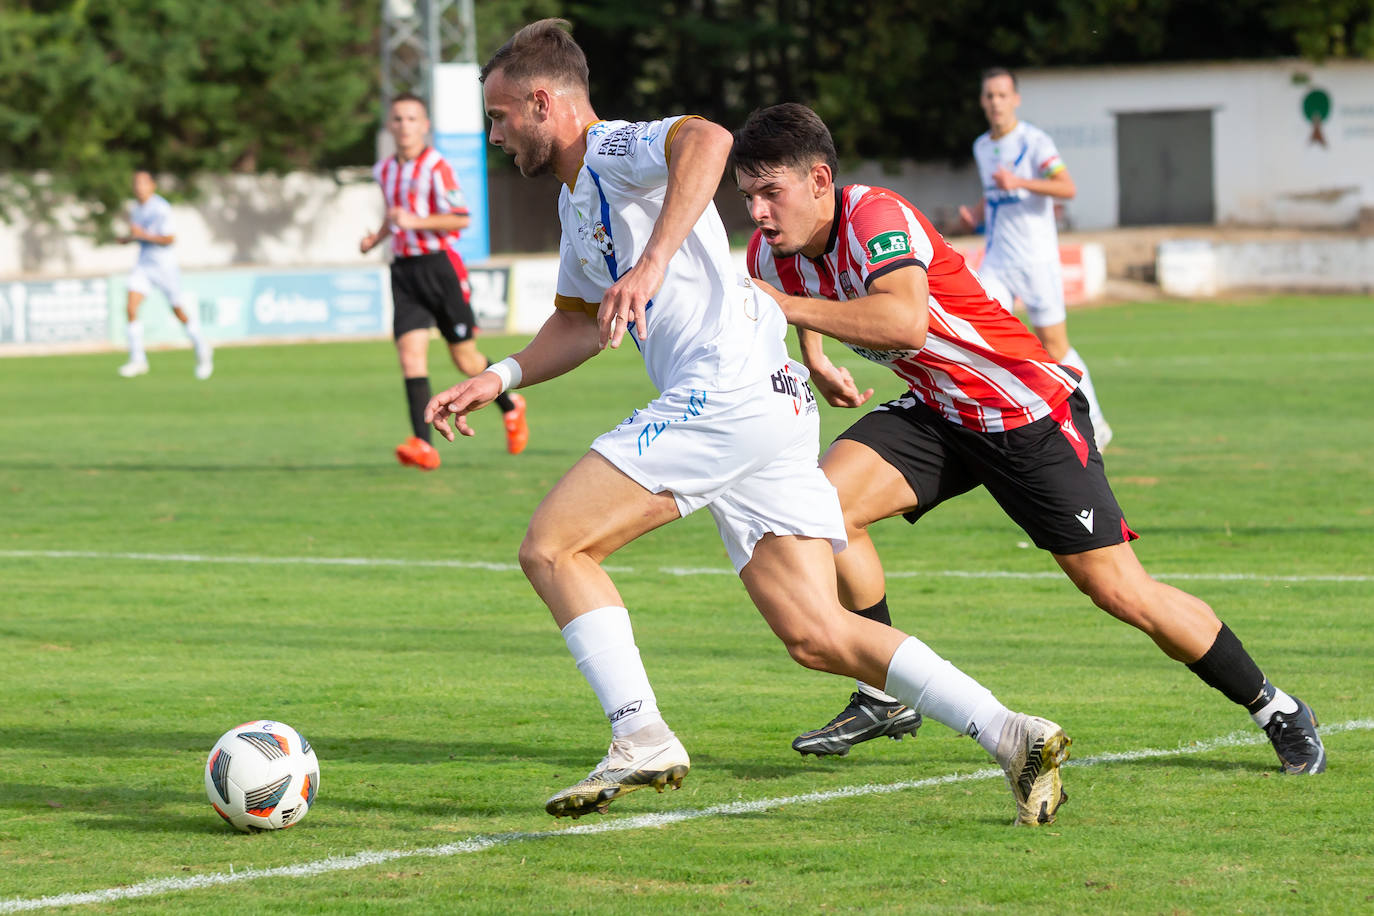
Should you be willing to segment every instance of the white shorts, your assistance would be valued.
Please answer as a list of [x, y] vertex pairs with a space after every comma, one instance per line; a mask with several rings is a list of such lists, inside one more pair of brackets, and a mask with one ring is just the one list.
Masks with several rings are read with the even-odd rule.
[[181, 286], [181, 280], [179, 268], [176, 264], [164, 265], [144, 263], [140, 261], [135, 264], [128, 277], [127, 284], [128, 291], [147, 296], [153, 288], [160, 290], [167, 299], [169, 304], [174, 307], [180, 307], [184, 304]]
[[[987, 286], [1003, 286], [1024, 304], [1033, 327], [1045, 327], [1062, 323], [1066, 320], [1066, 312], [1061, 267], [1058, 261], [1044, 261], [1027, 264], [982, 264], [977, 271]], [[1011, 312], [1011, 302], [1008, 298], [1001, 303]]]
[[592, 443], [591, 448], [650, 492], [671, 492], [682, 516], [708, 506], [736, 572], [746, 566], [758, 541], [766, 534], [827, 538], [837, 553], [848, 544], [837, 493], [818, 466], [819, 414], [805, 368], [791, 362], [756, 385], [728, 392], [671, 389]]

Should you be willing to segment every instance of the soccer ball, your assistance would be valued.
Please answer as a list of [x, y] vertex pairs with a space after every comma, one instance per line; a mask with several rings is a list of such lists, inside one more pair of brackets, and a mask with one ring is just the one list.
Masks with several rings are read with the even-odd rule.
[[212, 748], [206, 762], [204, 778], [207, 795], [218, 814], [236, 829], [246, 832], [287, 828], [299, 822], [313, 803], [319, 784], [319, 767], [316, 755], [308, 741], [293, 728], [283, 723], [270, 720], [256, 720], [238, 726], [225, 733]]

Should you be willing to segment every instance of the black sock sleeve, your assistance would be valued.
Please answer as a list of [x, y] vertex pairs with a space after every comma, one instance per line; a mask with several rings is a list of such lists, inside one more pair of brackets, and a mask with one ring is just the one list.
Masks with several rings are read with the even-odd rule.
[[424, 422], [424, 412], [431, 395], [428, 377], [405, 378], [405, 387], [412, 427], [414, 436], [431, 443], [431, 434], [429, 425]]

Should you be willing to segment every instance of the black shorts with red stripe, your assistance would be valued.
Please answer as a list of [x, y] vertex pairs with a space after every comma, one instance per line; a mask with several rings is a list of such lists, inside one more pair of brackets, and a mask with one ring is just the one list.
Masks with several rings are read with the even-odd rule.
[[476, 331], [476, 320], [471, 304], [466, 274], [455, 252], [444, 251], [395, 259], [391, 267], [390, 278], [394, 310], [393, 321], [393, 335], [397, 338], [408, 332], [437, 326], [442, 336], [452, 345], [474, 338]]
[[1107, 480], [1102, 459], [1096, 447], [1086, 397], [1079, 390], [1043, 419], [1006, 432], [984, 433], [950, 422], [911, 394], [876, 407], [839, 436], [870, 447], [904, 476], [917, 498], [916, 508], [903, 515], [911, 524], [944, 501], [982, 485], [1039, 548], [1058, 554], [1073, 554], [1135, 540]]

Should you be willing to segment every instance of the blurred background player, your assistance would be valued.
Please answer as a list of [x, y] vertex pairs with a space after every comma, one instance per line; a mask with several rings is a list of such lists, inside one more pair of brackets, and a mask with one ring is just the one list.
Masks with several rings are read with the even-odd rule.
[[[430, 126], [426, 104], [414, 94], [398, 95], [390, 105], [387, 126], [397, 153], [376, 163], [372, 171], [382, 190], [387, 212], [379, 229], [361, 238], [360, 251], [366, 253], [390, 236], [394, 243], [390, 278], [394, 309], [393, 333], [404, 381], [413, 435], [395, 448], [399, 462], [429, 470], [439, 467], [440, 459], [422, 415], [431, 395], [427, 365], [430, 329], [436, 325], [447, 343], [453, 363], [467, 377], [478, 375], [491, 363], [475, 346], [476, 323], [466, 269], [454, 245], [470, 219], [465, 199], [449, 164], [428, 142]], [[518, 394], [502, 394], [496, 400], [504, 416], [508, 452], [519, 455], [529, 441], [524, 399]]]
[[150, 171], [138, 170], [133, 175], [133, 189], [137, 203], [130, 209], [130, 233], [120, 238], [120, 243], [138, 242], [140, 249], [138, 258], [128, 278], [127, 312], [129, 360], [117, 370], [125, 378], [146, 374], [149, 370], [144, 343], [142, 323], [138, 318], [139, 307], [151, 288], [155, 287], [163, 293], [177, 318], [183, 325], [193, 345], [196, 357], [195, 377], [202, 380], [208, 379], [213, 372], [212, 349], [205, 339], [197, 318], [185, 308], [179, 268], [173, 251], [175, 232], [171, 207], [167, 200], [156, 193], [156, 183]]
[[[1024, 304], [1036, 335], [1052, 358], [1081, 374], [1081, 389], [1088, 400], [1098, 449], [1104, 451], [1113, 434], [1103, 415], [1086, 364], [1068, 340], [1054, 201], [1073, 199], [1077, 189], [1051, 138], [1041, 130], [1016, 118], [1020, 100], [1014, 75], [1002, 68], [992, 68], [983, 73], [980, 102], [991, 128], [975, 140], [973, 150], [984, 192], [985, 255], [978, 271], [993, 286], [1000, 284]], [[960, 208], [961, 217], [973, 228], [980, 223], [968, 207]], [[1014, 302], [1009, 298], [1002, 304], [1010, 311]]]

